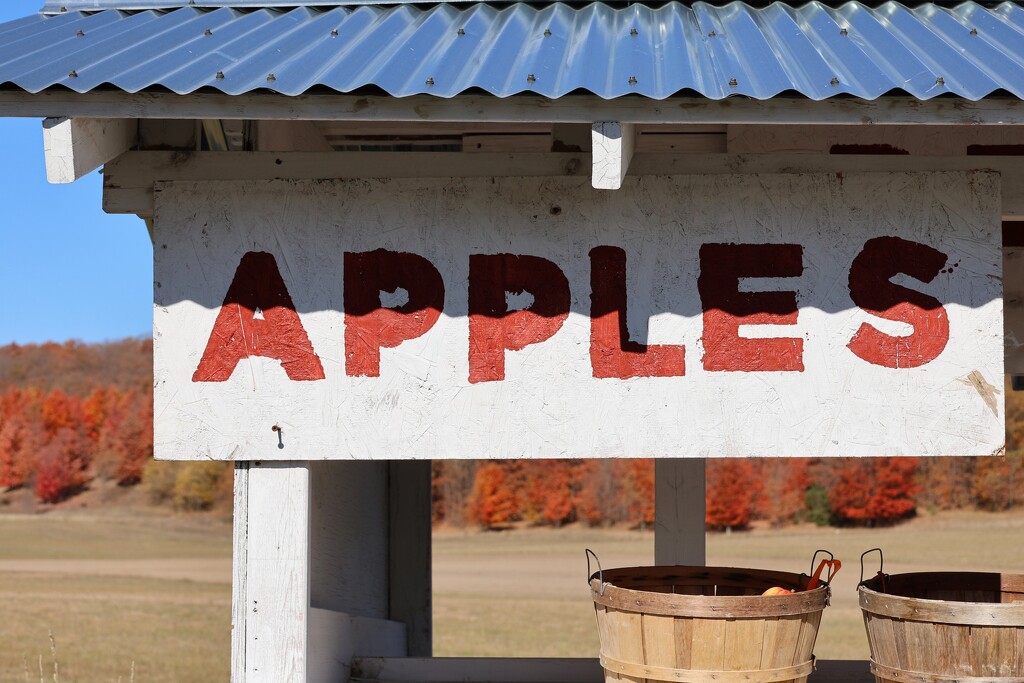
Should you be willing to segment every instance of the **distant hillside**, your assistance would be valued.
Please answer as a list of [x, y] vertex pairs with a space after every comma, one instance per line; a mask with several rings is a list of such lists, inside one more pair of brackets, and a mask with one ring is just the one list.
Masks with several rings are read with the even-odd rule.
[[97, 387], [104, 386], [124, 391], [133, 390], [144, 391], [152, 386], [153, 345], [151, 339], [127, 339], [108, 343], [88, 344], [73, 341], [35, 345], [10, 345], [0, 347], [0, 395], [12, 388], [37, 388], [44, 393], [57, 388], [75, 396], [85, 396]]

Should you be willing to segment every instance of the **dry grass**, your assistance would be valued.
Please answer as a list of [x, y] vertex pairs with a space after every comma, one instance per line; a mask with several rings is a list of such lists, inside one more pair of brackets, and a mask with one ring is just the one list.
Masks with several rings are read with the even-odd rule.
[[[40, 681], [54, 681], [55, 661], [60, 683], [136, 681], [176, 683], [195, 681], [227, 681], [229, 674], [230, 622], [230, 524], [211, 517], [174, 517], [146, 512], [99, 512], [0, 516], [0, 615], [0, 681]], [[219, 577], [212, 581], [184, 581], [176, 575]]]
[[[450, 532], [434, 536], [435, 654], [442, 656], [491, 655], [592, 657], [597, 655], [596, 627], [585, 579], [586, 569], [583, 548], [590, 547], [599, 553], [605, 566], [643, 565], [653, 563], [653, 537], [650, 533], [576, 529], [540, 529], [461, 534]], [[812, 554], [819, 548], [830, 549], [846, 565], [835, 580], [832, 603], [824, 614], [816, 652], [821, 659], [867, 659], [868, 649], [856, 596], [860, 552], [879, 545], [886, 550], [886, 570], [892, 573], [930, 569], [965, 569], [1024, 572], [1024, 514], [942, 513], [888, 529], [839, 529], [807, 527], [709, 535], [708, 564], [808, 571]]]
[[[48, 682], [56, 659], [61, 683], [132, 681], [147, 682], [227, 681], [230, 649], [230, 526], [217, 518], [90, 513], [0, 517], [0, 681], [37, 681], [40, 660]], [[594, 616], [586, 585], [585, 546], [597, 551], [606, 566], [649, 564], [654, 560], [652, 533], [571, 528], [562, 530], [530, 529], [496, 533], [440, 532], [434, 539], [434, 582], [435, 654], [439, 656], [596, 656], [598, 647]], [[805, 571], [815, 548], [830, 548], [846, 565], [836, 580], [832, 606], [826, 610], [816, 653], [823, 659], [865, 659], [867, 648], [855, 591], [859, 553], [878, 544], [887, 549], [887, 570], [894, 573], [927, 568], [1024, 571], [1024, 514], [992, 515], [957, 513], [925, 517], [895, 528], [846, 530], [803, 528], [710, 535], [707, 549], [710, 563]], [[51, 655], [48, 632], [55, 636], [57, 657]]]

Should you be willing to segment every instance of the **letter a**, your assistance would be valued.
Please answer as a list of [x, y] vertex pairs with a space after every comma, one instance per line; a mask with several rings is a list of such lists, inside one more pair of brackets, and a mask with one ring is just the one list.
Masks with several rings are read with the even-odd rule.
[[200, 362], [192, 378], [192, 382], [223, 382], [228, 380], [240, 360], [254, 356], [278, 359], [290, 380], [300, 381], [320, 380], [325, 377], [323, 368], [296, 311], [273, 255], [265, 252], [247, 252], [242, 257], [217, 318]]

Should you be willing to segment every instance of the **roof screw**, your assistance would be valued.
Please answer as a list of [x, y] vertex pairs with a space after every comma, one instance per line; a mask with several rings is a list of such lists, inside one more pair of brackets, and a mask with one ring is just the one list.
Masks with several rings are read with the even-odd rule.
[[207, 36], [212, 36], [213, 34], [212, 30], [208, 28], [204, 30], [204, 35]]
[[222, 71], [217, 71], [215, 77], [218, 80], [223, 80], [224, 78], [224, 72]]
[[712, 38], [716, 37], [717, 33], [713, 30], [708, 33], [708, 37]]
[[60, 6], [60, 12], [66, 12], [68, 11], [66, 6], [62, 6], [61, 8]]
[[73, 70], [69, 72], [68, 76], [71, 78], [77, 78], [78, 76], [77, 71]]
[[831, 87], [837, 87], [840, 83], [839, 79], [837, 77], [833, 77], [830, 82]]
[[276, 77], [274, 73], [269, 73], [266, 79], [268, 82], [272, 82], [276, 81]]
[[847, 36], [848, 34], [848, 30], [846, 27], [842, 27], [844, 28], [841, 28], [839, 33], [843, 36]]
[[630, 35], [634, 37], [638, 35], [638, 31], [636, 27], [632, 27], [630, 30]]
[[738, 86], [738, 82], [736, 78], [730, 78], [728, 85], [732, 87], [736, 87]]
[[76, 34], [77, 37], [84, 37], [85, 34], [84, 31], [80, 30], [78, 30]]
[[970, 31], [970, 35], [973, 36], [977, 36], [978, 34], [978, 32], [976, 28], [972, 28]]
[[536, 80], [535, 74], [531, 73], [527, 75], [527, 81], [530, 83], [534, 83]]
[[935, 81], [936, 85], [944, 85], [944, 78], [940, 76], [938, 76]]
[[339, 34], [337, 29], [332, 29], [330, 33], [331, 37], [337, 37]]
[[432, 77], [428, 77], [425, 82], [427, 86], [433, 86], [435, 83], [433, 78]]
[[543, 33], [544, 37], [550, 37], [552, 34], [551, 30], [548, 28], [546, 28]]
[[638, 82], [635, 76], [631, 75], [628, 80], [629, 84], [635, 86]]

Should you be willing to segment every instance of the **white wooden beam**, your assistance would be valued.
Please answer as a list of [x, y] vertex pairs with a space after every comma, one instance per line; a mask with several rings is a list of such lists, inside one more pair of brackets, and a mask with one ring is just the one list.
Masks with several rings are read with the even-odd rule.
[[619, 189], [632, 159], [635, 146], [636, 134], [634, 125], [617, 121], [604, 121], [592, 123], [592, 186], [597, 189]]
[[209, 93], [195, 94], [100, 92], [82, 93], [51, 91], [36, 94], [0, 91], [0, 117], [82, 116], [89, 117], [284, 120], [415, 121], [484, 121], [568, 123], [592, 123], [595, 119], [633, 123], [710, 124], [783, 124], [868, 125], [891, 124], [936, 125], [1011, 125], [1024, 123], [1024, 101], [1011, 98], [987, 98], [976, 102], [955, 98], [922, 101], [912, 97], [882, 97], [872, 101], [852, 98], [811, 101], [804, 98], [775, 98], [764, 100], [733, 98], [714, 100], [698, 97], [680, 97], [657, 101], [640, 97], [605, 99], [592, 95], [568, 96], [553, 100], [541, 96], [523, 95], [499, 98], [483, 94], [445, 98], [426, 95], [403, 97], [315, 94], [296, 96], [257, 94], [237, 96]]
[[236, 487], [244, 487], [244, 493], [236, 489], [233, 567], [233, 613], [235, 620], [232, 638], [232, 683], [252, 683], [271, 681], [286, 683], [305, 683], [307, 679], [310, 618], [309, 579], [310, 478], [308, 464], [299, 462], [250, 463], [248, 468], [236, 470]]
[[45, 162], [48, 183], [57, 184], [71, 183], [130, 149], [136, 140], [137, 122], [129, 119], [63, 118], [48, 118], [43, 121], [43, 131]]
[[[353, 153], [253, 152], [194, 153], [133, 151], [105, 165], [103, 207], [106, 212], [151, 215], [154, 184], [161, 181], [192, 180], [247, 180], [403, 177], [576, 176], [585, 172], [586, 153], [518, 154], [476, 154], [381, 152]], [[1024, 217], [1024, 157], [1004, 156], [973, 156], [931, 157], [907, 155], [733, 154], [636, 154], [630, 167], [633, 175], [731, 174], [736, 173], [831, 173], [955, 171], [989, 168], [1002, 174], [1002, 214], [1005, 218]]]
[[705, 458], [679, 458], [675, 459], [656, 459], [655, 464], [655, 565], [668, 565], [704, 566], [706, 562], [705, 519], [706, 506], [705, 495]]

